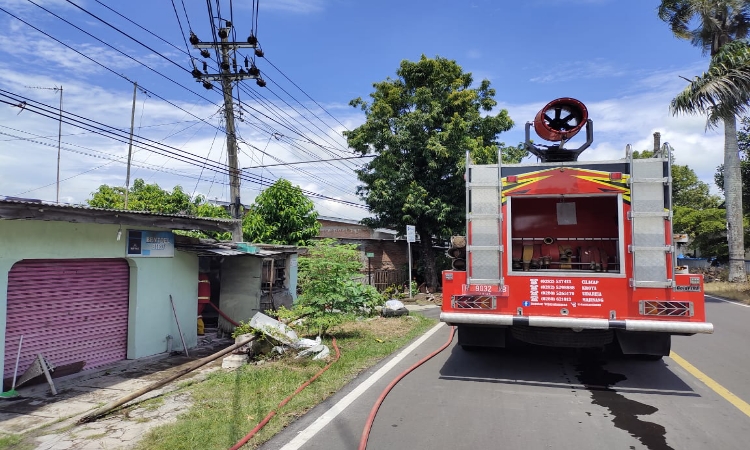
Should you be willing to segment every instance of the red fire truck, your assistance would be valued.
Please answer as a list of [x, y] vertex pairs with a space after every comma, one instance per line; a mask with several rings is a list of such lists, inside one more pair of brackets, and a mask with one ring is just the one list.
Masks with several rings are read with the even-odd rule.
[[[457, 326], [459, 345], [467, 350], [478, 347], [504, 347], [511, 339], [541, 345], [579, 348], [617, 346], [625, 353], [657, 359], [670, 353], [671, 336], [713, 332], [713, 324], [706, 322], [702, 276], [677, 270], [672, 232], [671, 191], [671, 150], [666, 142], [652, 158], [633, 158], [632, 148], [627, 145], [625, 159], [605, 161], [577, 161], [580, 154], [593, 142], [593, 124], [583, 103], [568, 97], [549, 102], [526, 127], [526, 148], [539, 159], [537, 163], [476, 165], [466, 156], [466, 203], [465, 270], [444, 271], [441, 321]], [[567, 148], [568, 140], [585, 127], [586, 142], [576, 148]], [[531, 126], [541, 138], [553, 144], [544, 145], [530, 141]]]

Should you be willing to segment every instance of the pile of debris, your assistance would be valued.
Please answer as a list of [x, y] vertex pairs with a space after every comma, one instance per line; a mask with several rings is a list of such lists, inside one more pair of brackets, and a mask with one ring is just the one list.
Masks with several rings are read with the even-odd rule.
[[[254, 356], [264, 354], [283, 354], [289, 351], [297, 352], [296, 358], [311, 356], [313, 360], [325, 359], [330, 353], [328, 346], [322, 344], [319, 335], [315, 340], [299, 338], [295, 331], [285, 324], [259, 312], [254, 315], [249, 324], [251, 328], [261, 333], [265, 339], [256, 340], [235, 350], [232, 354], [225, 358], [222, 363], [222, 368], [236, 368], [249, 362]], [[250, 333], [235, 337], [238, 343], [248, 339]]]
[[727, 270], [711, 266], [712, 267], [700, 268], [691, 268], [690, 273], [702, 274], [704, 278], [704, 282], [719, 282], [727, 280]]

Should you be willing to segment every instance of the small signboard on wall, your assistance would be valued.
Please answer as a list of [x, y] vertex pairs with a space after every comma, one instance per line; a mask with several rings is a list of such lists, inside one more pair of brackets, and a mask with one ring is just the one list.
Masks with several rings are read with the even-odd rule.
[[174, 257], [174, 234], [169, 231], [128, 230], [127, 235], [127, 256], [132, 257]]

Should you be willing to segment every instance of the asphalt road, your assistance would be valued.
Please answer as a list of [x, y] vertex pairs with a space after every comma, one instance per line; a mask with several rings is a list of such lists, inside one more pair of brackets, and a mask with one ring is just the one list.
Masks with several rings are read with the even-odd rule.
[[[691, 449], [750, 449], [750, 416], [728, 401], [722, 386], [745, 402], [750, 403], [750, 321], [750, 308], [708, 299], [707, 314], [716, 327], [715, 334], [673, 338], [673, 351], [713, 380], [710, 386], [696, 378], [695, 371], [686, 369], [670, 357], [657, 362], [602, 356], [592, 353], [545, 348], [520, 351], [492, 350], [468, 353], [454, 344], [399, 382], [379, 410], [367, 449], [573, 449], [577, 450], [624, 449], [674, 450]], [[364, 423], [378, 395], [396, 375], [444, 343], [449, 335], [449, 328], [443, 326], [416, 348], [313, 436], [309, 428], [320, 416], [332, 415], [329, 409], [345, 397], [379, 367], [369, 370], [346, 388], [293, 424], [264, 446], [263, 450], [292, 449], [350, 450], [357, 448]]]

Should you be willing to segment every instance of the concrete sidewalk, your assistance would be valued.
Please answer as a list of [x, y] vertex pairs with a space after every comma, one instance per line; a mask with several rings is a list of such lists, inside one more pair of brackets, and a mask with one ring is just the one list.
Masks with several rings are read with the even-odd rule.
[[149, 385], [185, 368], [187, 364], [216, 352], [233, 344], [234, 340], [230, 338], [218, 339], [213, 332], [199, 339], [199, 346], [189, 350], [191, 356], [162, 354], [133, 361], [124, 361], [104, 368], [53, 379], [58, 395], [53, 396], [47, 383], [17, 388], [20, 397], [0, 400], [0, 435], [26, 433], [23, 441], [39, 449], [72, 449], [131, 448], [148, 429], [171, 421], [191, 404], [190, 394], [162, 395], [176, 390], [187, 381], [201, 381], [209, 373], [221, 368], [221, 358], [186, 375], [129, 403], [134, 404], [153, 397], [162, 396], [163, 400], [159, 405], [149, 408], [139, 408], [111, 415], [92, 423], [77, 425], [79, 419], [99, 407]]

